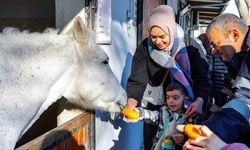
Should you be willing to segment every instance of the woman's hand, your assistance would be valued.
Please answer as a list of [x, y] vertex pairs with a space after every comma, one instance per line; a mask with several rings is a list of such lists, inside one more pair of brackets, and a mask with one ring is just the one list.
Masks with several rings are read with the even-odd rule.
[[188, 118], [192, 118], [196, 116], [197, 115], [202, 113], [203, 101], [204, 100], [200, 97], [198, 97], [187, 109], [185, 115], [184, 114], [184, 119]]

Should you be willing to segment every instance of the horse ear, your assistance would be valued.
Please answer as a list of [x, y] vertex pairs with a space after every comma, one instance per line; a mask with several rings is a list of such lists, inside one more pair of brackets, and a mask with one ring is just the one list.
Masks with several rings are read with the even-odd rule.
[[78, 16], [78, 18], [77, 16], [74, 22], [73, 29], [73, 34], [75, 38], [75, 40], [81, 44], [86, 45], [87, 45], [87, 43], [89, 39], [88, 40], [89, 36], [89, 32], [87, 28], [84, 24], [81, 18], [81, 17]]

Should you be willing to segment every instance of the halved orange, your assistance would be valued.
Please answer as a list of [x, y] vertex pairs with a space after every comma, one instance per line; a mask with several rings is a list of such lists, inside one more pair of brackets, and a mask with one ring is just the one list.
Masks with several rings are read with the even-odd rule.
[[190, 124], [186, 124], [184, 127], [184, 132], [191, 138], [195, 138], [201, 136], [200, 133], [200, 132], [194, 125]]

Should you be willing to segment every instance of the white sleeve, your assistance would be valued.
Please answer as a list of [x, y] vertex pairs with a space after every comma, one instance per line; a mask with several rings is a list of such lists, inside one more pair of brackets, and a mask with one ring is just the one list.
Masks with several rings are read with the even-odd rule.
[[149, 120], [153, 122], [156, 122], [159, 118], [159, 111], [158, 110], [152, 111], [141, 107], [137, 109], [141, 110], [140, 111], [140, 120]]

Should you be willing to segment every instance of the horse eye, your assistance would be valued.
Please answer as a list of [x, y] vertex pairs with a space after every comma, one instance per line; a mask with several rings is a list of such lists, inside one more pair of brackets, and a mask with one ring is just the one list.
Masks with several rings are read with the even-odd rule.
[[106, 65], [107, 64], [109, 63], [109, 58], [107, 58], [107, 59], [102, 62], [102, 63]]

